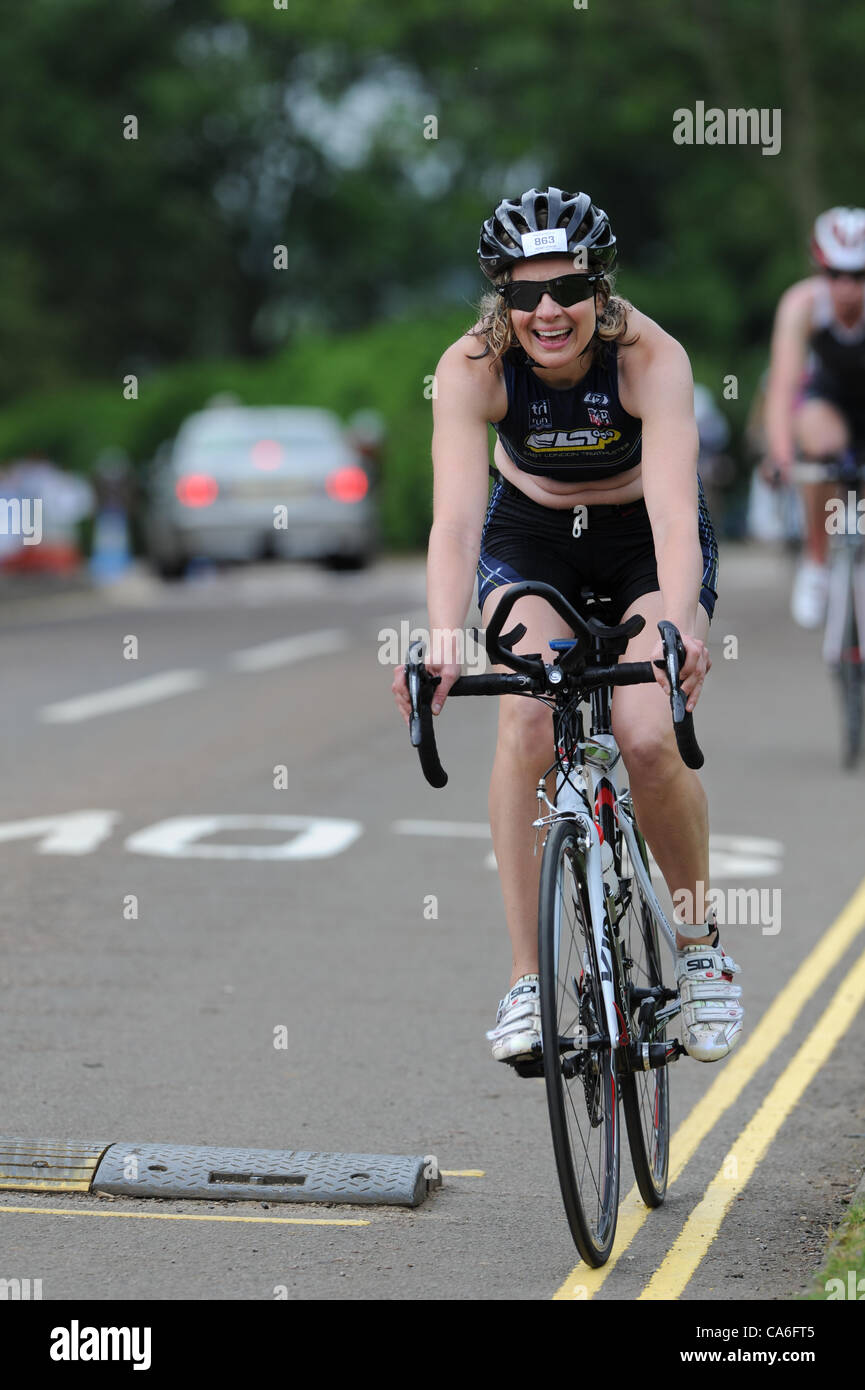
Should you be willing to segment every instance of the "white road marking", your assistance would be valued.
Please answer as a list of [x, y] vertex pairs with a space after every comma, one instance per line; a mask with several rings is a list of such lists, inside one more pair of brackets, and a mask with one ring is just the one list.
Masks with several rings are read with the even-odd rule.
[[770, 877], [781, 873], [784, 848], [782, 843], [772, 839], [719, 834], [712, 834], [710, 838], [710, 874], [713, 878]]
[[[306, 816], [230, 815], [175, 816], [128, 836], [124, 843], [127, 850], [142, 854], [181, 858], [272, 860], [299, 860], [331, 857], [348, 848], [362, 833], [362, 823], [352, 820]], [[301, 832], [279, 844], [199, 844], [204, 837], [228, 830], [287, 830]]]
[[[351, 846], [364, 831], [361, 820], [298, 815], [187, 815], [165, 819], [128, 836], [124, 847], [134, 853], [183, 858], [271, 860], [297, 860], [333, 857]], [[110, 835], [121, 813], [107, 810], [84, 810], [0, 824], [0, 843], [38, 838], [37, 852], [82, 855], [97, 849]], [[720, 878], [753, 878], [780, 875], [785, 847], [778, 840], [718, 834], [710, 836], [710, 876], [713, 882]], [[391, 833], [424, 837], [490, 840], [490, 829], [486, 822], [399, 820], [391, 823]], [[298, 833], [278, 844], [202, 844], [205, 837], [231, 830], [284, 830]], [[492, 850], [484, 857], [484, 866], [494, 871], [497, 867]], [[653, 878], [660, 878], [659, 869], [650, 855]]]
[[234, 652], [229, 659], [232, 669], [243, 672], [257, 672], [272, 669], [310, 657], [344, 649], [348, 643], [346, 633], [340, 630], [320, 630], [277, 640], [254, 647]]
[[484, 823], [456, 822], [424, 820], [398, 820], [392, 824], [391, 829], [396, 833], [423, 836], [454, 836], [489, 839], [491, 834], [489, 825]]
[[120, 814], [113, 811], [96, 810], [73, 812], [0, 824], [0, 843], [42, 836], [36, 849], [41, 853], [80, 855], [90, 853], [108, 839]]
[[144, 678], [119, 686], [46, 706], [41, 709], [39, 717], [44, 723], [67, 723], [78, 722], [101, 715], [140, 706], [200, 688], [207, 682], [204, 674], [195, 670], [175, 670]]
[[[753, 855], [743, 852], [733, 853], [717, 845], [716, 840], [738, 839], [742, 837], [710, 836], [709, 865], [709, 880], [733, 878], [739, 879], [777, 876], [782, 870], [783, 846], [779, 846], [779, 854], [771, 856], [758, 852]], [[663, 882], [663, 876], [653, 857], [649, 851], [649, 863], [652, 878]], [[493, 852], [484, 859], [484, 867], [495, 870], [497, 866]]]
[[[768, 838], [720, 834], [711, 834], [710, 839], [710, 876], [713, 880], [719, 878], [771, 877], [781, 873], [784, 848], [782, 842]], [[423, 836], [474, 838], [490, 839], [489, 826], [484, 823], [413, 820], [402, 820], [391, 823], [393, 833]], [[484, 859], [484, 867], [493, 870], [497, 868], [494, 853], [490, 852]], [[660, 878], [660, 872], [650, 853], [650, 865], [653, 877]]]

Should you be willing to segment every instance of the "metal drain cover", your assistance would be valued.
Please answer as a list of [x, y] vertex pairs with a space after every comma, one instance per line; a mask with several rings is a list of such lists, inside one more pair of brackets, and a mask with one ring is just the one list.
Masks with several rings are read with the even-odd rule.
[[418, 1206], [441, 1181], [435, 1161], [431, 1157], [259, 1150], [152, 1144], [116, 1144], [107, 1149], [93, 1177], [91, 1191], [133, 1197], [226, 1200], [260, 1200], [309, 1203], [338, 1202], [359, 1205], [380, 1204]]

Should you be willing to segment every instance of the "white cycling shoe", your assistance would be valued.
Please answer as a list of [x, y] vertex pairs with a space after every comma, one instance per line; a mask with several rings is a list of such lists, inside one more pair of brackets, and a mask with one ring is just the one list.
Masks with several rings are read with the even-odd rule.
[[495, 1029], [486, 1032], [487, 1039], [492, 1042], [492, 1055], [495, 1060], [506, 1062], [519, 1059], [530, 1059], [540, 1055], [542, 1045], [539, 988], [539, 975], [523, 975], [499, 1004]]
[[742, 988], [733, 981], [741, 969], [724, 951], [720, 944], [717, 926], [706, 942], [686, 946], [678, 951], [676, 973], [677, 984], [682, 1005], [683, 1036], [681, 1040], [688, 1055], [702, 1062], [713, 1062], [726, 1058], [739, 1040], [743, 1026], [744, 1010], [740, 1002]]
[[810, 560], [805, 560], [797, 567], [791, 598], [791, 610], [793, 618], [799, 626], [810, 629], [817, 628], [822, 624], [825, 618], [828, 594], [829, 571], [827, 567], [819, 565]]

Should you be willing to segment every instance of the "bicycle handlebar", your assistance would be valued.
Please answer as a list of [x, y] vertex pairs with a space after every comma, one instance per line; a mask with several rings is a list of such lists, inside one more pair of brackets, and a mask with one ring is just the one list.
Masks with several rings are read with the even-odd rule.
[[559, 591], [549, 584], [537, 581], [524, 581], [511, 587], [498, 605], [485, 632], [486, 651], [495, 662], [512, 666], [514, 670], [537, 675], [539, 665], [543, 665], [539, 654], [526, 655], [513, 653], [511, 648], [527, 631], [521, 623], [502, 639], [501, 634], [504, 623], [515, 603], [525, 596], [543, 597], [573, 630], [575, 634], [605, 639], [610, 647], [615, 642], [621, 642], [622, 652], [628, 639], [642, 630], [646, 621], [639, 615], [634, 615], [627, 623], [614, 627], [609, 627], [593, 617], [587, 618], [574, 609]]
[[[644, 619], [636, 614], [626, 623], [611, 628], [594, 618], [583, 618], [553, 586], [527, 580], [510, 588], [498, 606], [484, 635], [488, 654], [499, 664], [511, 666], [514, 674], [491, 673], [475, 676], [459, 676], [448, 693], [457, 696], [515, 693], [530, 694], [554, 694], [582, 651], [578, 643], [548, 668], [539, 653], [517, 654], [510, 649], [527, 632], [521, 623], [502, 638], [501, 629], [516, 600], [530, 594], [546, 598], [577, 634], [602, 639], [613, 655], [624, 651], [628, 639], [644, 628]], [[432, 787], [444, 787], [449, 779], [438, 756], [431, 706], [432, 693], [441, 679], [428, 672], [422, 661], [422, 644], [418, 640], [410, 646], [405, 672], [411, 702], [410, 735], [411, 745], [418, 749], [423, 774]], [[663, 620], [658, 625], [665, 657], [654, 664], [667, 672], [675, 736], [680, 755], [687, 766], [698, 770], [705, 760], [695, 738], [692, 714], [686, 710], [686, 698], [679, 684], [679, 672], [686, 655], [680, 634], [673, 624]], [[581, 690], [587, 691], [600, 687], [654, 682], [655, 678], [651, 661], [599, 666], [583, 665], [577, 676]]]
[[865, 467], [854, 451], [849, 451], [845, 454], [823, 459], [807, 458], [803, 456], [795, 458], [791, 471], [792, 480], [800, 484], [817, 483], [838, 483], [852, 485], [865, 478]]

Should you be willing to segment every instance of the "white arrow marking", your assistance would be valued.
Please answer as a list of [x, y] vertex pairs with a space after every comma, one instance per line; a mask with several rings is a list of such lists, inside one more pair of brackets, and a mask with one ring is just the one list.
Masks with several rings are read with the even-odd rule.
[[255, 672], [267, 670], [315, 656], [344, 649], [347, 644], [346, 634], [340, 630], [321, 630], [274, 641], [232, 653], [229, 664], [236, 670], [243, 672]]
[[427, 820], [400, 820], [393, 823], [391, 829], [396, 833], [423, 836], [454, 836], [489, 839], [491, 834], [489, 825], [482, 823], [454, 822], [443, 822]]
[[36, 837], [43, 837], [37, 847], [39, 853], [82, 855], [92, 852], [109, 837], [116, 822], [121, 817], [118, 812], [100, 810], [75, 812], [0, 824], [0, 843]]
[[[303, 816], [238, 815], [229, 816], [212, 815], [208, 816], [185, 816], [168, 819], [133, 834], [125, 842], [125, 848], [135, 853], [184, 858], [271, 860], [298, 860], [331, 857], [348, 848], [362, 833], [362, 823], [353, 820]], [[203, 838], [226, 830], [285, 830], [301, 832], [279, 844], [199, 844]]]

